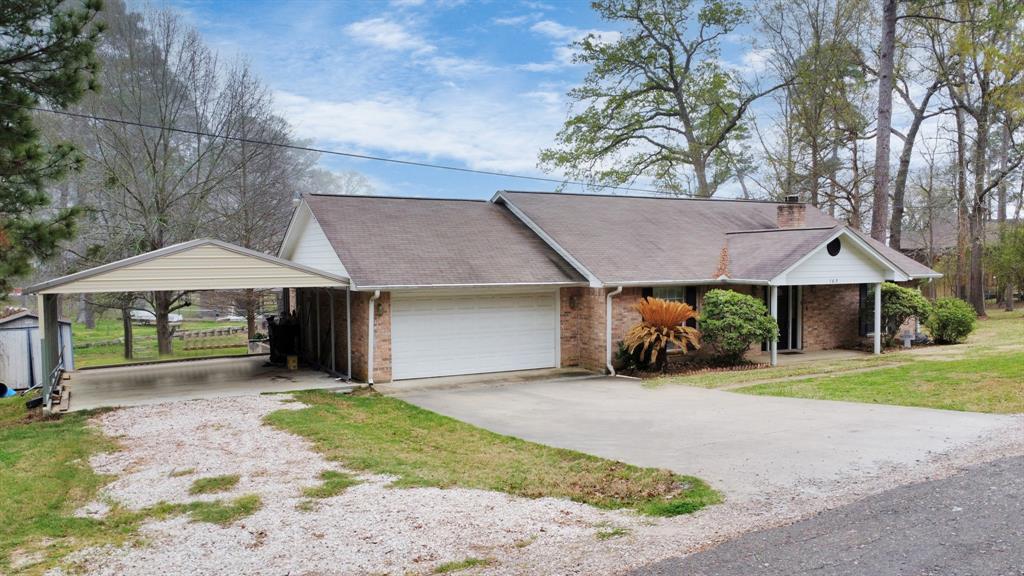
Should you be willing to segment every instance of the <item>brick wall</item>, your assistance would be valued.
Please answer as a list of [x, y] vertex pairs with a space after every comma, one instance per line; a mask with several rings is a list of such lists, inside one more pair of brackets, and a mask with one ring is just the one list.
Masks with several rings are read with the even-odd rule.
[[859, 285], [815, 285], [803, 287], [803, 349], [809, 351], [830, 349], [855, 345], [859, 339]]
[[560, 319], [560, 367], [566, 367], [580, 366], [580, 333], [581, 315], [579, 310], [584, 288], [573, 287], [571, 288], [561, 288], [559, 293]]
[[[391, 380], [391, 301], [389, 292], [382, 292], [375, 307], [374, 382], [387, 382]], [[368, 302], [373, 293], [367, 292], [353, 292], [351, 304], [352, 310], [352, 371], [354, 379], [367, 381], [367, 372]]]
[[[560, 311], [561, 367], [575, 366], [602, 373], [606, 370], [606, 296], [610, 290], [602, 289], [574, 287], [560, 289]], [[639, 321], [639, 314], [630, 307], [641, 297], [641, 288], [626, 288], [612, 300], [613, 321], [612, 328], [613, 355], [617, 348], [617, 342], [621, 340], [632, 325]]]

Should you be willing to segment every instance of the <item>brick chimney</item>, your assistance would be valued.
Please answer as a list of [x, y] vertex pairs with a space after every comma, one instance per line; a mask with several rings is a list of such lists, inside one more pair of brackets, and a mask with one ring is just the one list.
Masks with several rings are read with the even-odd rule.
[[777, 224], [779, 228], [804, 228], [806, 221], [806, 205], [800, 202], [798, 195], [795, 194], [786, 196], [785, 203], [777, 205]]

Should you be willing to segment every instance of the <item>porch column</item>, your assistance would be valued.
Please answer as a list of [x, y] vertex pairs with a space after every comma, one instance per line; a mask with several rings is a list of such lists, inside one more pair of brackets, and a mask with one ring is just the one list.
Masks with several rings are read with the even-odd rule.
[[[778, 287], [774, 285], [769, 287], [769, 304], [770, 314], [778, 326]], [[769, 344], [770, 354], [770, 366], [777, 366], [777, 355], [778, 333], [776, 330]]]
[[881, 354], [881, 340], [882, 328], [881, 324], [882, 296], [882, 283], [876, 283], [874, 287], [874, 318], [873, 351], [875, 355]]
[[40, 375], [45, 406], [49, 408], [50, 404], [51, 386], [51, 375], [57, 367], [60, 353], [59, 342], [59, 307], [58, 294], [43, 294], [38, 296], [39, 333], [41, 348], [41, 371]]

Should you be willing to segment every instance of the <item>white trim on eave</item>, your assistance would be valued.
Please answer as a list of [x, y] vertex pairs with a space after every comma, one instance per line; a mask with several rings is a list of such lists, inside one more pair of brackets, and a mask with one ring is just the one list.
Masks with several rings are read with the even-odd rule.
[[299, 240], [310, 225], [315, 225], [326, 242], [337, 261], [344, 276], [349, 279], [351, 289], [355, 290], [355, 283], [351, 278], [348, 270], [330, 239], [327, 237], [322, 225], [320, 225], [312, 209], [303, 197], [293, 213], [278, 253], [278, 257], [291, 261], [293, 260], [297, 246]]
[[912, 279], [910, 275], [895, 264], [876, 249], [852, 232], [844, 225], [834, 234], [828, 237], [815, 248], [809, 251], [795, 262], [771, 279], [767, 284], [772, 285], [785, 285], [784, 281], [779, 278], [784, 278], [814, 255], [825, 248], [832, 241], [842, 236], [852, 239], [857, 246], [868, 255], [872, 257], [886, 268], [893, 272], [894, 277], [887, 280], [898, 281], [906, 281]]
[[560, 256], [564, 259], [586, 279], [591, 287], [596, 288], [605, 286], [596, 276], [559, 244], [537, 224], [530, 219], [523, 211], [518, 208], [504, 195], [502, 191], [498, 191], [490, 201], [496, 204], [501, 203], [515, 216], [519, 219]]

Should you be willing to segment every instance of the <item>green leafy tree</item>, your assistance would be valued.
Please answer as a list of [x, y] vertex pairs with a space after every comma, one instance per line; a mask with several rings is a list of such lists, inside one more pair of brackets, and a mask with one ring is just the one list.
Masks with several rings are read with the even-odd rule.
[[[737, 168], [745, 165], [738, 145], [748, 133], [744, 118], [752, 102], [782, 85], [759, 91], [747, 89], [735, 73], [720, 64], [718, 41], [748, 19], [746, 10], [737, 2], [730, 0], [706, 0], [702, 5], [692, 0], [598, 0], [592, 5], [603, 19], [629, 26], [616, 42], [592, 34], [574, 44], [577, 62], [592, 66], [582, 85], [568, 93], [571, 99], [586, 106], [581, 112], [569, 118], [556, 137], [556, 147], [540, 152], [540, 164], [546, 169], [562, 169], [567, 175], [601, 184], [620, 185], [642, 177], [653, 178], [666, 192], [681, 193], [694, 190], [699, 197], [711, 197], [720, 185], [736, 175]], [[688, 185], [691, 173], [695, 186]]]
[[882, 284], [882, 309], [881, 313], [883, 330], [889, 344], [897, 336], [900, 328], [909, 318], [916, 317], [921, 320], [925, 320], [930, 312], [931, 305], [918, 290], [904, 287], [888, 282]]
[[725, 359], [733, 363], [741, 362], [745, 353], [755, 343], [769, 340], [778, 333], [776, 321], [769, 316], [766, 306], [759, 300], [751, 296], [730, 290], [714, 289], [704, 294], [700, 324], [703, 340], [710, 345]]
[[0, 156], [0, 296], [8, 291], [14, 278], [29, 273], [34, 262], [52, 257], [57, 252], [60, 242], [73, 236], [77, 210], [70, 208], [47, 213], [49, 201], [45, 186], [80, 166], [81, 159], [72, 146], [64, 143], [48, 146], [42, 142], [30, 108], [42, 105], [64, 107], [80, 99], [85, 92], [95, 89], [94, 79], [99, 67], [93, 49], [101, 28], [92, 23], [101, 6], [100, 0], [84, 0], [75, 7], [61, 0], [4, 0], [0, 5]]
[[1008, 296], [1003, 303], [1007, 311], [1013, 311], [1013, 295], [1014, 287], [1024, 286], [1024, 225], [1008, 225], [1004, 224], [1000, 232], [998, 242], [987, 248], [986, 266], [995, 277], [1000, 289], [1006, 291]]

